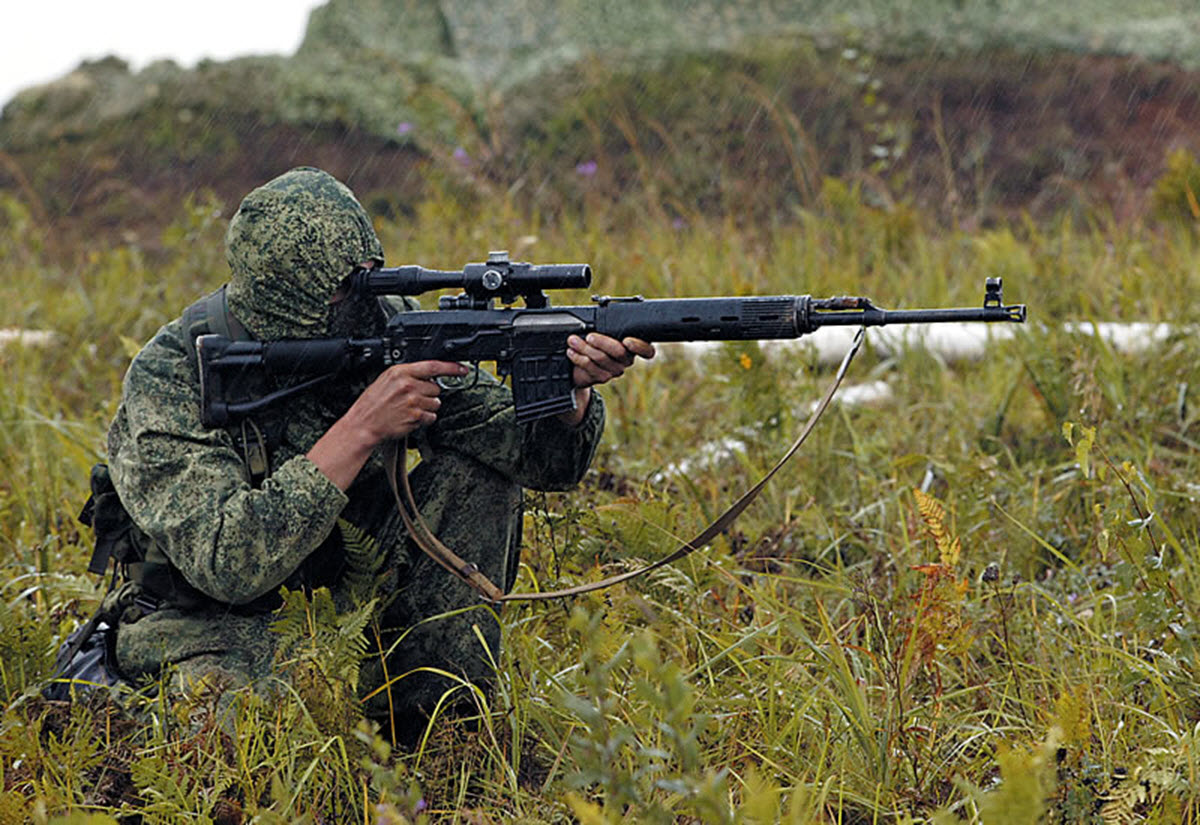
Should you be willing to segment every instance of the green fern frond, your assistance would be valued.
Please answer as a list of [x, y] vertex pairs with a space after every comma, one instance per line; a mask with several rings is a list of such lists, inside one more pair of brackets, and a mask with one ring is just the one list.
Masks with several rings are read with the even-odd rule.
[[271, 627], [280, 637], [277, 649], [277, 658], [284, 670], [299, 663], [314, 667], [328, 678], [342, 680], [350, 684], [357, 683], [359, 667], [367, 654], [368, 646], [365, 630], [373, 617], [377, 603], [374, 599], [342, 613], [337, 611], [333, 597], [327, 588], [319, 588], [307, 596], [302, 590], [292, 591], [283, 588], [283, 602]]
[[279, 648], [289, 648], [297, 644], [308, 633], [309, 619], [308, 599], [302, 590], [290, 590], [285, 587], [281, 590], [283, 601], [271, 625], [271, 630], [280, 635]]
[[339, 519], [337, 523], [342, 537], [345, 556], [345, 568], [343, 576], [343, 584], [354, 604], [360, 605], [373, 598], [384, 575], [386, 556], [379, 541], [356, 525], [344, 519]]
[[1099, 812], [1102, 820], [1107, 825], [1125, 825], [1145, 820], [1145, 810], [1159, 801], [1165, 792], [1175, 787], [1176, 772], [1162, 769], [1145, 769], [1139, 765], [1131, 775], [1114, 777], [1113, 786], [1101, 798], [1103, 802]]

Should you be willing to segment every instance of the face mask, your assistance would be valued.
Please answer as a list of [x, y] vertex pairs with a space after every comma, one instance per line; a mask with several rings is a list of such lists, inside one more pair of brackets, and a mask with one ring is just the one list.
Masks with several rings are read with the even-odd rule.
[[[345, 338], [363, 339], [381, 336], [386, 329], [386, 318], [375, 296], [351, 293], [342, 299], [328, 306], [325, 330], [325, 337], [338, 339]], [[342, 416], [370, 382], [372, 375], [346, 375], [336, 380], [323, 382], [311, 391], [325, 418], [332, 419]]]
[[386, 320], [375, 296], [352, 292], [341, 300], [329, 306], [326, 322], [327, 336], [335, 338], [358, 338], [377, 337], [382, 334], [386, 325]]

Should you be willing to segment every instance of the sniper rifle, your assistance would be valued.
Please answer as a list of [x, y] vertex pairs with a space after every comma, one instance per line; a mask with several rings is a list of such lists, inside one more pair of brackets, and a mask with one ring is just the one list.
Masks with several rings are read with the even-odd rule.
[[[598, 332], [615, 338], [636, 337], [653, 343], [681, 341], [795, 339], [822, 327], [975, 322], [1025, 322], [1026, 305], [1004, 305], [1001, 278], [987, 278], [982, 307], [892, 310], [878, 308], [866, 297], [815, 298], [808, 295], [655, 299], [636, 297], [594, 297], [592, 305], [552, 307], [544, 290], [589, 287], [593, 273], [587, 264], [536, 265], [509, 261], [507, 252], [492, 252], [485, 263], [472, 263], [457, 271], [432, 270], [417, 266], [355, 270], [349, 288], [373, 295], [412, 296], [441, 289], [462, 289], [458, 296], [442, 296], [437, 310], [399, 312], [391, 318], [381, 337], [263, 341], [238, 340], [211, 334], [197, 338], [204, 425], [222, 428], [339, 375], [375, 373], [395, 364], [437, 359], [472, 363], [495, 362], [498, 376], [510, 378], [517, 422], [526, 422], [575, 409], [571, 365], [566, 355], [568, 336]], [[261, 388], [264, 373], [284, 387], [257, 395], [244, 388]]]

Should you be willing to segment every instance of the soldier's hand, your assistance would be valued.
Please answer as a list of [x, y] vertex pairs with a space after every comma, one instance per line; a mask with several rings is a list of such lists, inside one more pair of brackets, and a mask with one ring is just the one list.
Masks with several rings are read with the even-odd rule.
[[394, 365], [383, 372], [358, 398], [346, 416], [355, 415], [363, 427], [375, 437], [376, 443], [392, 438], [401, 438], [421, 427], [434, 422], [441, 404], [440, 396], [441, 388], [434, 379], [444, 376], [462, 377], [468, 373], [468, 368], [461, 364], [445, 361], [425, 361]]
[[589, 333], [585, 339], [578, 336], [569, 336], [567, 355], [573, 366], [573, 382], [578, 389], [606, 383], [621, 375], [634, 364], [636, 358], [652, 359], [656, 352], [652, 344], [637, 338], [626, 338], [622, 341], [597, 333]]
[[576, 410], [561, 414], [559, 419], [572, 426], [577, 425], [583, 420], [590, 402], [590, 387], [606, 383], [623, 374], [639, 357], [649, 359], [654, 357], [655, 350], [652, 344], [637, 338], [627, 338], [622, 341], [597, 333], [589, 333], [585, 339], [578, 336], [569, 336], [567, 355], [573, 366], [573, 382], [576, 388], [575, 392]]
[[433, 422], [441, 405], [439, 396], [441, 389], [433, 379], [442, 376], [462, 377], [468, 373], [468, 368], [458, 363], [442, 361], [427, 361], [392, 366], [383, 372], [358, 398], [351, 407], [314, 445], [306, 455], [328, 479], [343, 491], [347, 490], [377, 445], [388, 438], [402, 438], [420, 427]]

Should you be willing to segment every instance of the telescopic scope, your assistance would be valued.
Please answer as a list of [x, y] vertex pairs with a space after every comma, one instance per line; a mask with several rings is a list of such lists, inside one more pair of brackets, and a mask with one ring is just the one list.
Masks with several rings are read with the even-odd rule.
[[535, 265], [523, 262], [509, 262], [506, 252], [491, 252], [487, 262], [467, 264], [462, 270], [454, 271], [435, 270], [413, 265], [369, 270], [357, 269], [351, 277], [350, 288], [374, 295], [412, 296], [443, 289], [458, 289], [475, 298], [498, 297], [509, 302], [516, 297], [537, 294], [546, 289], [568, 289], [588, 287], [591, 283], [591, 268], [586, 264], [567, 264]]

